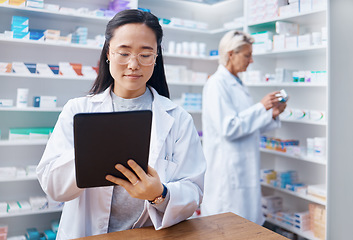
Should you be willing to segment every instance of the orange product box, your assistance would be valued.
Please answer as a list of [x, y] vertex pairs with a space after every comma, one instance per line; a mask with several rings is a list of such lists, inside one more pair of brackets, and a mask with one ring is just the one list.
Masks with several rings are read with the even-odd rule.
[[9, 0], [9, 4], [12, 5], [17, 6], [21, 6], [25, 7], [26, 1], [27, 0]]
[[5, 72], [8, 73], [12, 72], [12, 63], [0, 62], [0, 72], [5, 73]]
[[83, 76], [82, 71], [82, 64], [76, 63], [70, 63], [70, 64], [72, 67], [74, 71], [75, 71], [78, 76]]

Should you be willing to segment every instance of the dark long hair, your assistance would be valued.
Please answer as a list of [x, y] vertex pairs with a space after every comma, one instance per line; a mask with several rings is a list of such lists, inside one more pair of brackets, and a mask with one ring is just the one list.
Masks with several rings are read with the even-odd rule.
[[152, 29], [156, 36], [157, 42], [157, 53], [156, 64], [153, 73], [151, 77], [147, 82], [147, 84], [155, 89], [161, 95], [169, 98], [169, 91], [165, 75], [162, 52], [161, 45], [163, 34], [163, 32], [157, 17], [151, 13], [135, 9], [131, 9], [129, 10], [125, 10], [118, 13], [109, 21], [106, 28], [105, 37], [105, 42], [101, 54], [99, 64], [99, 68], [98, 75], [90, 91], [91, 94], [97, 94], [103, 92], [105, 89], [114, 84], [114, 80], [110, 73], [109, 68], [109, 64], [106, 63], [107, 57], [107, 52], [109, 51], [109, 47], [110, 41], [113, 36], [115, 29], [126, 24], [135, 23], [142, 23]]

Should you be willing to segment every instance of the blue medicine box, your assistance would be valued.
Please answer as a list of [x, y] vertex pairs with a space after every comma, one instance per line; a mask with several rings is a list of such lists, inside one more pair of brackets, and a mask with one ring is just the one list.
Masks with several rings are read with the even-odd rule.
[[27, 240], [39, 240], [40, 238], [40, 234], [37, 230], [36, 228], [29, 228], [28, 230], [27, 228], [26, 236], [25, 234]]
[[44, 235], [46, 240], [54, 240], [56, 239], [56, 235], [52, 230], [48, 229], [44, 231]]
[[44, 34], [45, 30], [35, 29], [31, 29], [29, 30], [30, 32], [30, 39], [33, 40], [38, 40], [43, 39], [44, 41]]
[[15, 25], [21, 25], [28, 26], [29, 24], [29, 19], [28, 17], [18, 16], [13, 16], [12, 19], [12, 23], [10, 24]]
[[25, 65], [31, 73], [35, 74], [36, 72], [36, 63], [24, 63]]
[[48, 65], [54, 74], [59, 74], [59, 65], [49, 65], [51, 64]]
[[210, 52], [210, 56], [218, 56], [218, 50], [211, 50]]
[[13, 38], [20, 39], [29, 39], [29, 34], [31, 33], [27, 32], [20, 32], [14, 31], [13, 34]]

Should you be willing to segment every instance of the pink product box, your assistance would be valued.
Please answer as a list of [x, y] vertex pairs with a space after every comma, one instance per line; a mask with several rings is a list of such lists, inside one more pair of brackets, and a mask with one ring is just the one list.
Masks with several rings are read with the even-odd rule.
[[0, 233], [0, 240], [7, 240], [7, 233]]
[[0, 234], [3, 234], [8, 232], [8, 226], [6, 225], [0, 225]]

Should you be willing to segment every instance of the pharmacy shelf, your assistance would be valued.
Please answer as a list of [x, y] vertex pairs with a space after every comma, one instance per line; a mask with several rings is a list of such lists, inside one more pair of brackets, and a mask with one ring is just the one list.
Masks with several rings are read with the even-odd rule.
[[202, 87], [206, 84], [205, 83], [191, 82], [174, 81], [173, 81], [168, 81], [167, 84], [169, 85], [173, 85], [188, 86], [198, 86]]
[[0, 218], [5, 218], [19, 216], [32, 215], [39, 214], [52, 213], [61, 212], [62, 210], [62, 206], [61, 208], [53, 209], [35, 210], [25, 210], [18, 212], [14, 213], [10, 213], [0, 214]]
[[281, 222], [270, 218], [266, 218], [266, 221], [281, 227], [294, 233], [310, 240], [319, 240], [319, 239], [315, 237], [312, 231], [301, 231], [293, 227]]
[[[44, 9], [40, 9], [27, 7], [22, 7], [7, 5], [0, 5], [0, 10], [1, 8], [5, 9], [9, 10], [9, 9], [22, 11], [25, 12], [30, 12], [39, 13], [44, 15], [48, 14], [51, 16], [61, 16], [67, 18], [81, 18], [87, 20], [95, 21], [99, 21], [103, 24], [107, 24], [111, 17], [105, 17], [93, 16], [85, 14], [71, 13], [66, 13], [58, 11], [52, 11]], [[181, 31], [188, 32], [206, 34], [216, 34], [223, 33], [230, 30], [232, 29], [223, 28], [208, 30], [210, 29], [202, 29], [188, 28], [180, 26], [174, 26], [165, 24], [161, 24], [162, 28], [165, 30]], [[235, 27], [235, 29], [241, 29], [244, 27], [241, 25]]]
[[[26, 44], [41, 45], [57, 47], [65, 47], [81, 49], [93, 50], [97, 50], [101, 51], [102, 47], [89, 45], [79, 44], [51, 41], [50, 42], [46, 41], [27, 40], [23, 39], [10, 39], [5, 38], [1, 39], [0, 40], [0, 44], [2, 42], [10, 44]], [[218, 56], [203, 56], [205, 57], [199, 56], [184, 55], [176, 54], [171, 54], [166, 52], [162, 54], [165, 57], [177, 58], [186, 59], [201, 60], [212, 61], [216, 61], [218, 60]]]
[[244, 84], [248, 87], [327, 87], [327, 82], [309, 83], [311, 82], [245, 82]]
[[95, 79], [95, 77], [76, 76], [65, 76], [57, 74], [51, 75], [32, 74], [28, 74], [10, 73], [0, 73], [0, 77], [5, 77], [21, 78], [26, 78], [45, 79], [51, 79], [66, 80], [70, 80], [89, 81], [94, 81]]
[[0, 140], [0, 146], [27, 146], [42, 145], [46, 145], [46, 144], [48, 140], [46, 139], [31, 139], [29, 140]]
[[0, 183], [9, 182], [27, 181], [29, 181], [38, 180], [36, 176], [24, 176], [26, 177], [22, 177], [8, 178], [6, 179], [0, 178]]
[[0, 6], [0, 10], [3, 9], [6, 11], [12, 10], [16, 10], [20, 11], [33, 13], [38, 14], [48, 15], [51, 17], [53, 16], [64, 17], [67, 19], [73, 18], [74, 19], [81, 18], [85, 20], [86, 21], [90, 21], [94, 22], [99, 21], [105, 24], [112, 18], [108, 17], [102, 17], [85, 14], [73, 13], [68, 13], [57, 11], [53, 11], [45, 9], [34, 8], [28, 7], [23, 7], [8, 5], [3, 4], [1, 5]]
[[285, 157], [290, 158], [291, 158], [308, 162], [314, 163], [327, 166], [327, 164], [326, 160], [322, 158], [318, 158], [303, 156], [294, 155], [278, 151], [274, 150], [267, 149], [265, 148], [261, 148], [260, 146], [260, 152], [276, 155]]
[[295, 196], [299, 198], [307, 200], [321, 205], [326, 206], [326, 201], [323, 200], [319, 198], [306, 194], [301, 194], [296, 192], [281, 188], [272, 186], [272, 185], [265, 183], [262, 182], [261, 185], [262, 186], [269, 188], [274, 189], [281, 192]]
[[163, 30], [177, 30], [187, 32], [198, 33], [207, 34], [211, 34], [209, 35], [224, 33], [231, 30], [238, 29], [240, 30], [243, 29], [243, 25], [238, 25], [231, 29], [225, 28], [220, 28], [211, 30], [207, 29], [197, 29], [175, 26], [168, 25], [164, 24], [160, 25], [162, 26]]
[[0, 107], [0, 111], [5, 111], [28, 112], [60, 112], [62, 111], [62, 107], [52, 108], [46, 108], [28, 107], [24, 108], [14, 107]]
[[169, 25], [165, 24], [161, 24], [163, 30], [171, 30], [176, 31], [174, 30], [180, 31], [196, 33], [208, 34], [212, 34], [213, 32], [213, 31], [206, 29], [187, 28], [186, 27], [178, 26]]
[[302, 120], [296, 120], [286, 119], [280, 118], [281, 121], [284, 122], [292, 123], [307, 124], [322, 126], [327, 126], [327, 122], [323, 121], [322, 122], [318, 121]]
[[325, 53], [327, 48], [327, 46], [325, 45], [312, 45], [312, 46], [300, 48], [295, 48], [279, 50], [274, 50], [266, 52], [263, 52], [253, 53], [254, 58], [255, 57], [289, 57], [305, 55], [311, 53], [309, 54], [320, 53]]
[[233, 30], [243, 30], [244, 26], [242, 25], [237, 25], [235, 26], [233, 27], [235, 28], [222, 28], [211, 30], [210, 31], [211, 34], [216, 34], [223, 33]]
[[101, 51], [102, 47], [96, 46], [87, 45], [81, 44], [70, 43], [55, 41], [42, 41], [32, 40], [20, 39], [10, 38], [12, 39], [5, 38], [1, 38], [0, 40], [0, 44], [2, 44], [1, 42], [9, 44], [19, 44], [40, 45], [58, 47], [64, 47], [82, 49], [93, 50], [97, 51]]
[[215, 61], [219, 58], [218, 57], [217, 55], [217, 58], [216, 58], [212, 56], [203, 56], [205, 57], [199, 56], [184, 55], [178, 54], [171, 54], [166, 52], [164, 53], [163, 54], [164, 57], [179, 58], [185, 59], [202, 60], [211, 61]]
[[326, 10], [327, 9], [319, 9], [311, 11], [298, 13], [284, 16], [277, 17], [269, 20], [252, 23], [248, 24], [248, 27], [252, 27], [262, 25], [274, 24], [277, 21], [286, 20], [296, 22], [299, 20], [304, 21], [302, 22], [306, 21], [305, 18], [306, 17], [315, 17], [315, 15], [324, 14], [325, 14]]
[[[219, 1], [215, 0], [211, 1], [207, 0], [206, 1], [202, 0], [203, 1], [199, 0], [164, 0], [166, 1], [180, 3], [180, 1], [182, 1], [194, 4], [214, 6], [215, 5], [220, 5], [224, 3], [225, 2], [234, 2], [234, 3], [238, 1], [236, 0], [217, 0]], [[144, 0], [139, 0], [142, 1]]]
[[[49, 41], [51, 42], [45, 41], [28, 40], [20, 39], [11, 39], [3, 38], [5, 39], [0, 39], [0, 45], [2, 43], [1, 42], [11, 44], [23, 44], [38, 45], [42, 45], [58, 47], [65, 47], [81, 49], [93, 50], [97, 50], [101, 51], [102, 47], [80, 44], [67, 43], [63, 42]], [[176, 54], [171, 54], [166, 52], [162, 54], [165, 57], [180, 58], [184, 59], [203, 60], [210, 61], [214, 61], [218, 60], [218, 56], [203, 56], [205, 57], [199, 56], [184, 55]]]

